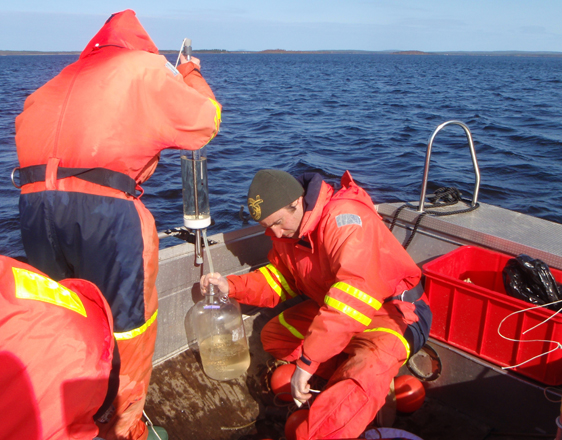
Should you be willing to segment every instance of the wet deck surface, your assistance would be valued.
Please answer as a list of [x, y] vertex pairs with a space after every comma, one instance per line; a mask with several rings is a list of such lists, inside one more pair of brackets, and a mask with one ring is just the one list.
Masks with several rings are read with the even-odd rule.
[[[158, 365], [154, 369], [145, 409], [152, 422], [167, 429], [170, 440], [237, 440], [284, 439], [284, 423], [291, 408], [276, 406], [261, 378], [273, 359], [261, 349], [259, 330], [271, 317], [264, 313], [246, 321], [251, 353], [251, 363], [247, 373], [239, 379], [221, 382], [210, 379], [204, 374], [197, 351], [188, 350]], [[392, 428], [405, 430], [425, 440], [510, 440], [554, 438], [556, 429], [553, 419], [552, 432], [542, 434], [528, 434], [521, 432], [497, 432], [492, 427], [427, 396], [421, 409], [411, 414], [398, 414]], [[409, 372], [404, 368], [403, 374]]]
[[250, 390], [256, 388], [251, 374], [245, 375], [240, 379], [221, 382], [210, 379], [204, 374], [198, 358], [190, 350], [156, 367], [153, 373], [150, 391], [147, 399], [146, 410], [153, 423], [165, 427], [169, 434], [170, 440], [179, 439], [215, 439], [219, 440], [236, 439], [242, 434], [250, 432], [251, 428], [238, 430], [226, 430], [220, 428], [230, 428], [243, 426], [256, 420], [260, 412], [259, 403]]
[[[240, 379], [222, 382], [207, 378], [203, 372], [198, 358], [192, 351], [187, 351], [163, 363], [155, 368], [150, 391], [147, 400], [146, 410], [153, 423], [165, 427], [168, 431], [170, 440], [208, 440], [263, 439], [268, 438], [279, 440], [283, 438], [284, 416], [287, 410], [281, 407], [274, 413], [270, 412], [273, 408], [264, 406], [264, 399], [268, 404], [271, 400], [262, 394], [262, 388], [257, 378], [251, 373], [259, 373], [266, 367], [267, 355], [260, 358], [253, 356], [249, 372]], [[420, 437], [424, 440], [490, 440], [501, 439], [505, 440], [551, 438], [555, 436], [527, 435], [520, 433], [494, 432], [492, 428], [476, 421], [470, 417], [443, 405], [437, 400], [426, 398], [422, 408], [411, 414], [398, 414], [393, 427], [407, 431]]]

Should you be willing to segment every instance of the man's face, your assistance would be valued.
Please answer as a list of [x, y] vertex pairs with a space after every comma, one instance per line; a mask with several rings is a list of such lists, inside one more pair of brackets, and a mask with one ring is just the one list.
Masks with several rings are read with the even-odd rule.
[[303, 216], [303, 198], [301, 197], [290, 205], [296, 209], [289, 209], [285, 207], [275, 212], [263, 220], [259, 222], [260, 225], [271, 230], [277, 238], [298, 238], [300, 226]]

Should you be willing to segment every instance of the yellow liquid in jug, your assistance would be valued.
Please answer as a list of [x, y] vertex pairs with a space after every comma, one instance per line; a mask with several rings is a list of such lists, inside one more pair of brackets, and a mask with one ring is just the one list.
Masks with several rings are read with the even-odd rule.
[[210, 377], [217, 380], [228, 380], [238, 378], [246, 372], [250, 364], [250, 358], [245, 337], [234, 342], [231, 335], [216, 335], [203, 340], [199, 346], [202, 363], [205, 373]]

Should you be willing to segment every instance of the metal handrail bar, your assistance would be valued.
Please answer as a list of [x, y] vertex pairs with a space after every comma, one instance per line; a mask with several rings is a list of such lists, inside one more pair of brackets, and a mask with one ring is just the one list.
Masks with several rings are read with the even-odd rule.
[[475, 184], [472, 203], [471, 204], [472, 207], [476, 206], [478, 197], [480, 182], [480, 173], [476, 157], [472, 136], [468, 127], [462, 122], [456, 120], [452, 120], [441, 124], [436, 128], [429, 140], [426, 155], [424, 173], [418, 210], [420, 213], [424, 211], [424, 202], [426, 194], [427, 183], [432, 145], [435, 138], [438, 132], [448, 125], [460, 125], [464, 130], [468, 141], [473, 164], [475, 175]]

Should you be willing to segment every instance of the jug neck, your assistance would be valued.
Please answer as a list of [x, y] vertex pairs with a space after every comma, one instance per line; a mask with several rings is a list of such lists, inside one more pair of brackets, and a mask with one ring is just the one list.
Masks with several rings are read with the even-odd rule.
[[223, 294], [219, 291], [216, 292], [216, 294], [214, 289], [210, 289], [209, 293], [204, 294], [203, 302], [205, 303], [205, 308], [209, 308], [206, 306], [214, 306], [211, 308], [218, 308], [222, 305], [230, 303], [230, 300], [228, 296]]
[[211, 284], [207, 293], [205, 293], [203, 301], [207, 304], [226, 304], [231, 302], [228, 296], [228, 294], [224, 294], [213, 285]]
[[212, 293], [206, 294], [205, 293], [203, 300], [205, 304], [209, 304], [210, 305], [219, 303], [219, 295], [215, 294], [211, 292]]

